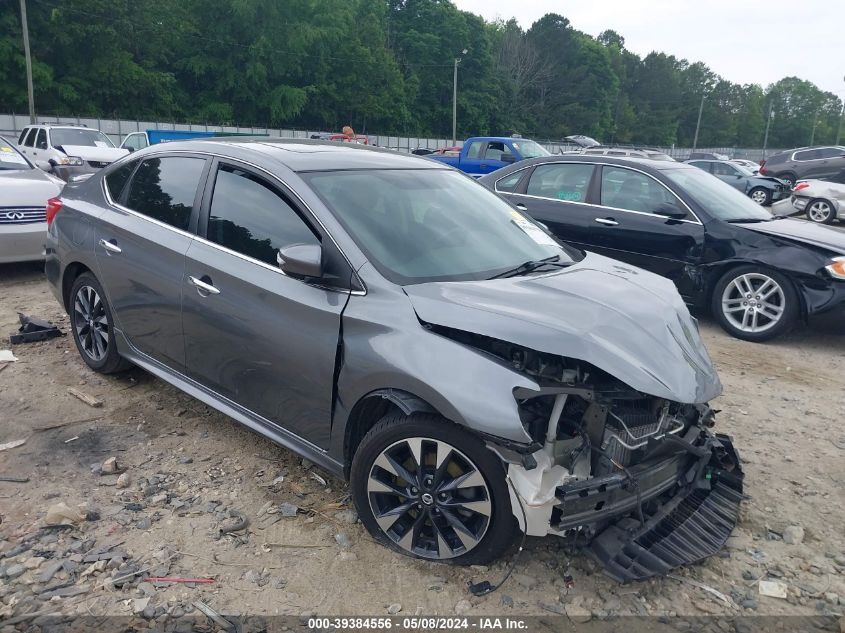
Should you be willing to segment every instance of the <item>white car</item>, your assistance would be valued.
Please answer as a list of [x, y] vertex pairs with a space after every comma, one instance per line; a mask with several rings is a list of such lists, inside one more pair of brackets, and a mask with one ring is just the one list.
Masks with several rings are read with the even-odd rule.
[[110, 139], [101, 131], [77, 125], [39, 124], [25, 127], [18, 140], [18, 147], [36, 166], [57, 176], [66, 181], [79, 174], [93, 173], [128, 154], [129, 150], [116, 148]]
[[760, 169], [760, 165], [750, 160], [744, 159], [731, 159], [729, 162], [742, 166], [751, 171], [753, 175], [758, 175]]
[[45, 247], [47, 234], [46, 211], [48, 200], [60, 194], [65, 182], [37, 168], [5, 138], [0, 137], [0, 263], [36, 261], [45, 259]]
[[808, 220], [821, 224], [829, 224], [845, 215], [845, 170], [830, 180], [822, 180], [812, 179], [799, 181], [792, 190], [791, 201], [793, 206], [797, 211], [805, 213]]

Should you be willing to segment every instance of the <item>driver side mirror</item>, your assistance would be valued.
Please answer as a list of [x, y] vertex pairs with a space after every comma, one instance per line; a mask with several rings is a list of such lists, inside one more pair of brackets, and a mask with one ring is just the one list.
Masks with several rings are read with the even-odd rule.
[[277, 254], [277, 262], [284, 273], [299, 277], [316, 278], [322, 277], [322, 247], [318, 244], [295, 244], [280, 249]]
[[670, 219], [678, 220], [686, 218], [687, 214], [686, 211], [672, 204], [664, 202], [659, 205], [654, 211], [655, 214], [666, 217]]
[[510, 163], [515, 163], [516, 159], [515, 155], [508, 153], [503, 153], [500, 158], [501, 162]]

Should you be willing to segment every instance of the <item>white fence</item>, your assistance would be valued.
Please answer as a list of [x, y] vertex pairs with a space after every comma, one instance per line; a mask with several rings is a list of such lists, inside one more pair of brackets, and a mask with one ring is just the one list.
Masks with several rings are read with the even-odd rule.
[[[100, 130], [109, 136], [115, 145], [119, 145], [127, 134], [150, 129], [167, 130], [201, 131], [265, 135], [282, 138], [307, 138], [325, 131], [212, 125], [202, 124], [185, 124], [151, 121], [45, 116], [39, 115], [36, 120], [41, 123], [77, 124]], [[452, 146], [451, 139], [439, 138], [404, 137], [374, 134], [368, 134], [371, 144], [406, 152], [419, 148], [438, 149]], [[6, 136], [11, 142], [16, 142], [21, 130], [30, 123], [28, 115], [12, 114], [0, 114], [0, 136]], [[743, 158], [755, 161], [761, 160], [764, 156], [763, 150], [758, 148], [745, 149], [723, 148], [699, 148], [695, 151], [708, 152], [717, 152], [735, 158]], [[537, 141], [553, 154], [575, 150], [576, 146], [565, 142]], [[686, 159], [692, 150], [688, 148], [659, 148], [677, 159]], [[780, 150], [768, 149], [764, 155], [770, 155]]]

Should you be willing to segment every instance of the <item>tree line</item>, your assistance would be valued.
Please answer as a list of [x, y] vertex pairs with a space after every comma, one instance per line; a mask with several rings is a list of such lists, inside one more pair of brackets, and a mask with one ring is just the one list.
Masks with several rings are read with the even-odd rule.
[[[691, 146], [703, 95], [704, 99], [698, 146], [761, 147], [770, 110], [769, 148], [835, 142], [843, 104], [837, 96], [799, 78], [787, 77], [769, 86], [731, 83], [700, 62], [690, 62], [659, 51], [642, 57], [626, 49], [623, 36], [609, 29], [596, 38], [574, 29], [565, 17], [550, 12], [524, 31], [514, 20], [488, 22], [446, 0], [42, 0], [27, 0], [36, 107], [38, 113], [218, 124], [336, 130], [349, 123], [357, 130], [408, 136], [450, 136], [453, 60], [459, 57], [458, 102], [458, 135], [519, 133], [542, 139], [558, 139], [570, 134], [587, 134], [605, 142]], [[27, 112], [27, 97], [20, 17], [16, 1], [0, 0], [0, 111]]]

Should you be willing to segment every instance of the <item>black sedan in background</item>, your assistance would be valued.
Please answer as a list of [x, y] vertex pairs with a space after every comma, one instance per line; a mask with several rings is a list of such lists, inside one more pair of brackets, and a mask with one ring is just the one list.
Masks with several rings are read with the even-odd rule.
[[752, 171], [742, 166], [727, 161], [713, 160], [689, 160], [688, 164], [698, 167], [716, 177], [749, 197], [756, 203], [762, 205], [768, 205], [775, 201], [788, 198], [791, 190], [790, 185], [786, 182], [770, 176], [755, 175]]
[[845, 235], [833, 229], [796, 219], [776, 218], [740, 192], [690, 164], [602, 156], [564, 155], [530, 159], [488, 174], [479, 181], [546, 226], [555, 237], [574, 246], [626, 262], [672, 279], [686, 303], [701, 308], [709, 307], [723, 328], [735, 337], [751, 341], [763, 341], [780, 335], [801, 319], [845, 306]]

